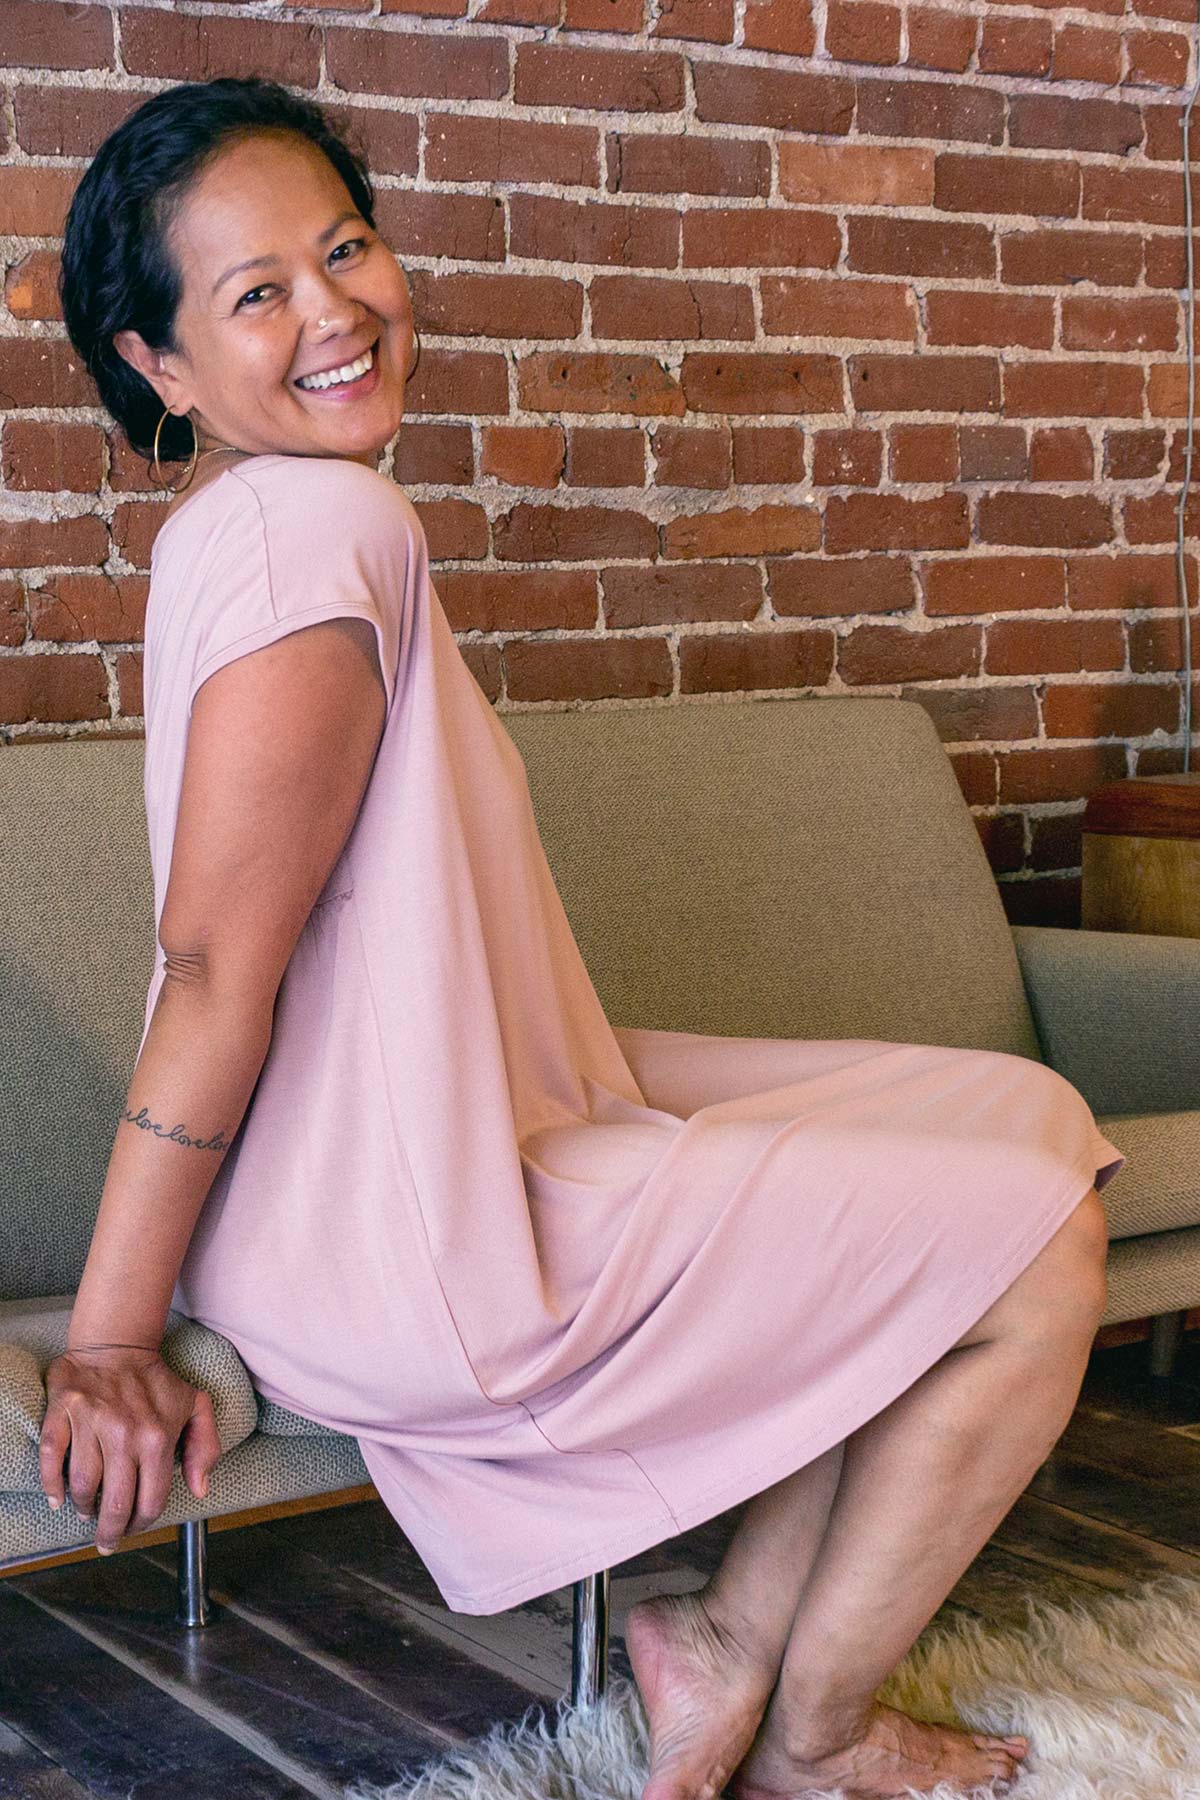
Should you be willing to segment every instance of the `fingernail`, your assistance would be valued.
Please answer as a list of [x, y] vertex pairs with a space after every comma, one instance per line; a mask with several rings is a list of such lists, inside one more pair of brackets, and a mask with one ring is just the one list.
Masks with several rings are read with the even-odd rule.
[[56, 1510], [62, 1506], [62, 1499], [57, 1497], [49, 1497], [48, 1504], [52, 1510]]
[[112, 1555], [114, 1547], [108, 1547], [97, 1545], [96, 1547], [100, 1555]]

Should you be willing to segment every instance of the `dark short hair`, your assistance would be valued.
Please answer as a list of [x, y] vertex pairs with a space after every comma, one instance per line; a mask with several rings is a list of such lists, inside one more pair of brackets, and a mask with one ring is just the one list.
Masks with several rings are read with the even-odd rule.
[[[113, 346], [113, 333], [126, 329], [137, 330], [151, 349], [178, 352], [175, 328], [183, 280], [168, 248], [167, 235], [193, 182], [224, 146], [263, 130], [291, 130], [322, 149], [344, 182], [357, 209], [374, 230], [374, 194], [364, 155], [340, 136], [317, 104], [264, 77], [220, 77], [204, 83], [180, 84], [151, 96], [104, 140], [74, 191], [65, 224], [58, 292], [68, 335], [95, 383], [103, 403], [136, 451], [149, 459], [164, 405], [152, 386]], [[190, 420], [173, 414], [163, 422], [159, 442], [160, 461], [181, 460], [192, 455], [193, 433]]]

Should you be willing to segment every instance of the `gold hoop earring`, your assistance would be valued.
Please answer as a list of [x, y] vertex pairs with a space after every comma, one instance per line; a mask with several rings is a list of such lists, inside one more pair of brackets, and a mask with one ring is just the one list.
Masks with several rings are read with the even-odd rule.
[[[161, 416], [155, 433], [153, 451], [153, 466], [159, 487], [166, 488], [170, 486], [163, 477], [159, 456], [159, 438], [163, 424], [170, 413], [170, 409], [166, 408]], [[198, 454], [198, 439], [194, 421], [186, 414], [193, 432], [193, 449], [185, 480], [170, 491], [177, 493], [183, 491], [189, 483], [195, 470]]]
[[419, 333], [414, 326], [414, 334], [417, 344], [417, 355], [406, 377], [406, 382], [410, 380], [415, 372], [420, 360], [421, 352], [421, 341]]

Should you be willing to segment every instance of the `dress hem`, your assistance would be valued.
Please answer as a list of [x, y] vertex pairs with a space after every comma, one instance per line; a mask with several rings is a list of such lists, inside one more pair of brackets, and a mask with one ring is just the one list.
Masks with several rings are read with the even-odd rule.
[[[1014, 1272], [1027, 1265], [1062, 1225], [1083, 1197], [1082, 1180], [1093, 1187], [1097, 1174], [1114, 1162], [1097, 1163], [1092, 1152], [1057, 1194], [1056, 1204], [976, 1290], [939, 1324], [904, 1362], [891, 1366], [892, 1379], [884, 1384], [883, 1394], [846, 1410], [838, 1421], [826, 1423], [808, 1446], [797, 1445], [748, 1469], [743, 1467], [736, 1479], [705, 1490], [684, 1507], [642, 1517], [637, 1525], [582, 1555], [576, 1553], [496, 1587], [475, 1594], [446, 1587], [433, 1575], [442, 1598], [451, 1609], [468, 1615], [491, 1614], [507, 1610], [610, 1568], [714, 1517], [807, 1466], [883, 1410], [919, 1378], [996, 1300], [1009, 1284]], [[1106, 1149], [1117, 1148], [1102, 1138]]]

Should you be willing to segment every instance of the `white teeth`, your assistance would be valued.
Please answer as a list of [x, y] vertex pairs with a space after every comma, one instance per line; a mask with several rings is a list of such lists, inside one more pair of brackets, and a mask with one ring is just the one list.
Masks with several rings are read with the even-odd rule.
[[320, 389], [354, 380], [371, 368], [373, 361], [373, 346], [354, 362], [332, 371], [300, 379], [296, 384], [304, 389]]

